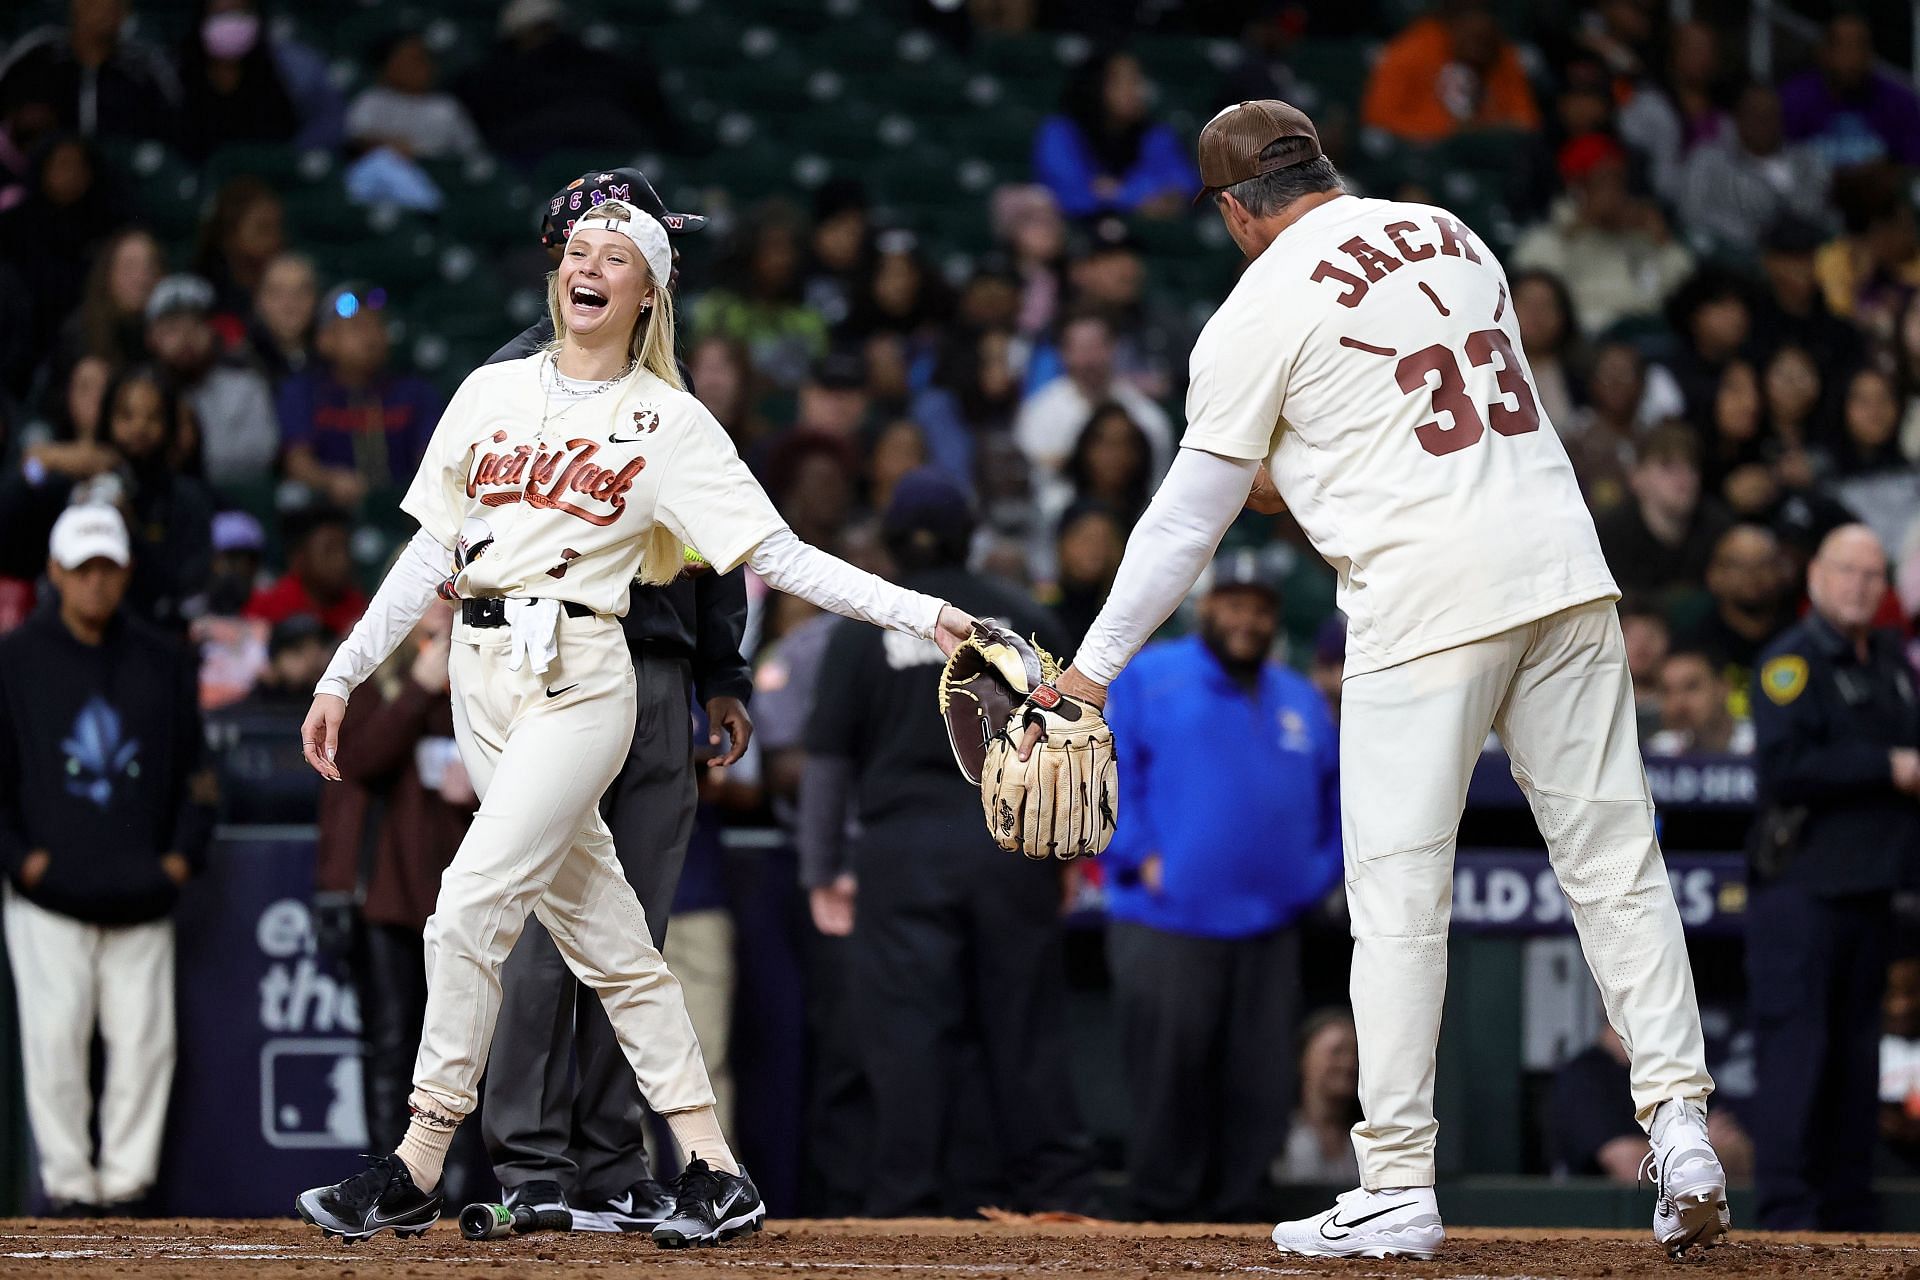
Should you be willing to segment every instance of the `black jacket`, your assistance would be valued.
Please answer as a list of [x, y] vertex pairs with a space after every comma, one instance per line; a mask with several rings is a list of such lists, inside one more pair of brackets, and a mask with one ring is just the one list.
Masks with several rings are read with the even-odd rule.
[[1761, 805], [1807, 811], [1799, 838], [1778, 879], [1824, 896], [1887, 892], [1911, 882], [1920, 866], [1920, 801], [1893, 788], [1890, 758], [1892, 748], [1920, 746], [1920, 700], [1896, 634], [1875, 632], [1864, 664], [1851, 643], [1817, 615], [1810, 615], [1786, 631], [1762, 652], [1751, 695]]
[[[175, 851], [201, 867], [213, 830], [215, 796], [203, 764], [204, 741], [197, 699], [197, 668], [191, 650], [148, 625], [123, 614], [115, 619], [99, 647], [81, 643], [53, 611], [42, 610], [0, 641], [0, 862], [18, 892], [48, 910], [97, 924], [130, 924], [163, 917], [174, 904], [176, 889], [160, 867], [160, 857]], [[31, 891], [18, 881], [22, 862], [35, 849], [50, 854], [48, 871]]]

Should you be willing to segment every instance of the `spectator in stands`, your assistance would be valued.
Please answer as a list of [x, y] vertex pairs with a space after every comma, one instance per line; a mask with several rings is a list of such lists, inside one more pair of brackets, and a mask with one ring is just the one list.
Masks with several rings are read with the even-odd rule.
[[1861, 13], [1842, 10], [1829, 19], [1814, 67], [1786, 81], [1780, 93], [1787, 137], [1816, 145], [1831, 168], [1840, 169], [1887, 159], [1902, 165], [1920, 164], [1920, 100], [1910, 85], [1876, 70], [1871, 27]]
[[222, 360], [210, 318], [215, 292], [204, 279], [189, 275], [172, 275], [159, 282], [147, 305], [147, 346], [154, 359], [165, 368], [197, 424], [199, 452], [207, 479], [216, 486], [257, 483], [270, 477], [280, 449], [280, 431], [266, 379], [252, 369]]
[[[1606, 61], [1616, 76], [1616, 92], [1626, 89], [1618, 113], [1618, 130], [1627, 147], [1645, 159], [1651, 186], [1663, 199], [1674, 200], [1681, 188], [1688, 164], [1702, 149], [1723, 142], [1732, 127], [1722, 106], [1723, 68], [1717, 32], [1705, 21], [1676, 22], [1670, 32], [1665, 84], [1659, 83], [1655, 69], [1646, 67], [1638, 50], [1630, 54], [1627, 66], [1611, 58]], [[1604, 16], [1626, 18], [1645, 36], [1654, 36], [1651, 8], [1626, 1], [1599, 6]]]
[[1162, 474], [1171, 457], [1175, 437], [1166, 413], [1158, 404], [1116, 377], [1114, 335], [1110, 321], [1096, 312], [1077, 312], [1066, 320], [1060, 332], [1059, 349], [1063, 373], [1025, 398], [1014, 423], [1014, 437], [1030, 462], [1045, 477], [1056, 477], [1096, 406], [1110, 400], [1122, 406], [1147, 435], [1154, 451], [1154, 476]]
[[261, 179], [241, 175], [221, 186], [201, 226], [192, 269], [214, 287], [216, 316], [227, 347], [237, 346], [244, 336], [245, 321], [268, 264], [286, 249], [283, 204], [277, 193]]
[[190, 158], [198, 160], [230, 144], [287, 144], [293, 139], [300, 121], [273, 55], [263, 17], [252, 0], [201, 0], [179, 53], [183, 100], [180, 148]]
[[896, 418], [882, 426], [874, 435], [871, 445], [866, 450], [867, 505], [870, 509], [885, 511], [896, 487], [907, 474], [929, 465], [930, 461], [925, 434], [917, 423], [908, 418]]
[[1360, 1178], [1351, 1130], [1362, 1118], [1358, 1095], [1358, 1041], [1351, 1014], [1344, 1009], [1322, 1009], [1309, 1017], [1300, 1030], [1299, 1092], [1298, 1107], [1293, 1113], [1284, 1148], [1273, 1168], [1273, 1181], [1279, 1184], [1344, 1185]]
[[256, 592], [245, 608], [245, 615], [276, 623], [298, 614], [316, 615], [334, 635], [345, 635], [366, 608], [367, 598], [354, 580], [350, 543], [351, 525], [347, 516], [334, 508], [318, 507], [288, 514], [285, 521], [284, 537], [288, 570], [278, 581]]
[[1661, 675], [1671, 644], [1670, 626], [1665, 611], [1649, 603], [1629, 598], [1621, 602], [1619, 613], [1629, 672], [1634, 690], [1638, 735], [1643, 742], [1659, 729], [1661, 717]]
[[1678, 636], [1676, 647], [1704, 653], [1722, 674], [1730, 690], [1730, 703], [1736, 715], [1748, 715], [1745, 696], [1760, 653], [1792, 620], [1792, 603], [1788, 596], [1788, 565], [1779, 536], [1764, 526], [1742, 522], [1724, 530], [1713, 545], [1704, 581], [1712, 602], [1711, 612]]
[[1768, 472], [1771, 453], [1764, 431], [1764, 408], [1759, 377], [1751, 363], [1734, 359], [1723, 368], [1715, 391], [1702, 454], [1702, 482], [1707, 495], [1728, 503], [1728, 480], [1752, 467]]
[[383, 667], [355, 693], [340, 730], [343, 783], [322, 789], [315, 871], [315, 905], [324, 936], [347, 958], [361, 1003], [365, 1063], [364, 1092], [368, 1133], [375, 1145], [398, 1140], [408, 1123], [406, 1101], [426, 996], [422, 930], [433, 910], [438, 884], [470, 822], [477, 798], [454, 747], [448, 669], [452, 612], [436, 604]]
[[1145, 433], [1122, 406], [1109, 402], [1096, 407], [1079, 436], [1061, 474], [1073, 499], [1094, 499], [1110, 507], [1122, 522], [1123, 531], [1129, 532], [1144, 510], [1154, 486], [1152, 447]]
[[799, 536], [814, 546], [835, 547], [854, 512], [856, 478], [861, 470], [859, 455], [850, 437], [816, 429], [799, 429], [781, 436], [767, 451], [766, 471], [770, 492], [780, 512]]
[[1728, 270], [1710, 265], [1699, 268], [1670, 295], [1665, 308], [1669, 326], [1678, 339], [1677, 348], [1663, 361], [1677, 384], [1688, 420], [1698, 425], [1709, 421], [1724, 368], [1747, 349], [1752, 320], [1745, 281]]
[[1920, 956], [1904, 953], [1888, 966], [1878, 1058], [1881, 1138], [1899, 1162], [1901, 1173], [1910, 1173], [1920, 1165]]
[[835, 328], [845, 321], [852, 311], [861, 280], [872, 271], [873, 243], [871, 237], [869, 197], [863, 183], [853, 178], [835, 178], [821, 184], [813, 196], [810, 256], [803, 293], [807, 305]]
[[372, 489], [403, 487], [412, 478], [444, 406], [439, 394], [422, 379], [389, 371], [390, 338], [385, 315], [386, 289], [348, 282], [329, 291], [318, 309], [314, 341], [316, 367], [287, 379], [277, 397], [286, 475], [319, 491], [331, 504], [351, 509]]
[[1786, 344], [1775, 351], [1762, 376], [1762, 392], [1769, 442], [1774, 450], [1781, 481], [1791, 488], [1805, 488], [1814, 481], [1816, 461], [1809, 450], [1829, 439], [1820, 367], [1805, 348]]
[[1892, 896], [1911, 880], [1920, 844], [1920, 705], [1898, 635], [1873, 625], [1887, 585], [1887, 562], [1875, 536], [1862, 525], [1847, 525], [1826, 536], [1808, 570], [1810, 613], [1763, 650], [1751, 688], [1757, 741], [1759, 820], [1752, 838], [1746, 965], [1756, 1044], [1754, 1108], [1760, 1226], [1767, 1229], [1871, 1230], [1876, 1216], [1871, 1184], [1879, 1116], [1877, 1051], [1893, 929]]
[[1574, 370], [1580, 366], [1580, 336], [1575, 324], [1572, 300], [1563, 281], [1550, 273], [1536, 270], [1515, 272], [1510, 280], [1513, 304], [1538, 401], [1550, 421], [1563, 432], [1572, 427], [1576, 416]]
[[178, 472], [176, 442], [184, 419], [164, 371], [148, 364], [128, 366], [116, 373], [103, 394], [99, 425], [102, 436], [117, 456], [135, 555], [131, 583], [126, 596], [127, 609], [143, 619], [177, 631], [203, 609], [211, 568], [211, 524], [214, 513], [213, 499], [199, 479]]
[[859, 438], [867, 424], [871, 408], [871, 400], [868, 390], [868, 364], [862, 352], [841, 348], [829, 352], [812, 365], [809, 375], [798, 391], [793, 432], [816, 432], [846, 442], [852, 442]]
[[1690, 253], [1671, 237], [1657, 206], [1630, 193], [1625, 154], [1619, 143], [1604, 134], [1589, 134], [1569, 140], [1559, 151], [1559, 170], [1569, 192], [1548, 221], [1530, 229], [1518, 240], [1512, 260], [1516, 266], [1550, 271], [1564, 280], [1573, 298], [1583, 333], [1600, 336], [1619, 320], [1656, 315], [1662, 302], [1693, 265]]
[[743, 343], [723, 337], [706, 337], [694, 343], [687, 359], [690, 388], [730, 436], [741, 453], [746, 454], [766, 437], [769, 429], [755, 406], [755, 385], [749, 357]]
[[1637, 349], [1624, 341], [1603, 342], [1594, 354], [1585, 389], [1588, 401], [1564, 423], [1556, 423], [1590, 508], [1598, 515], [1613, 510], [1626, 496], [1627, 480], [1643, 430], [1643, 409], [1648, 400], [1648, 371]]
[[1053, 546], [1045, 549], [1050, 555], [1032, 554], [1028, 564], [1043, 584], [1037, 595], [1051, 609], [1070, 648], [1077, 648], [1104, 603], [1117, 572], [1129, 529], [1120, 514], [1099, 499], [1084, 499], [1069, 506], [1058, 519]]
[[27, 424], [19, 439], [23, 478], [33, 484], [43, 483], [50, 475], [76, 481], [85, 480], [111, 469], [116, 459], [98, 432], [102, 397], [115, 369], [113, 363], [102, 356], [82, 355], [68, 369], [56, 400], [50, 388], [48, 410]]
[[125, 32], [130, 9], [126, 0], [70, 0], [68, 27], [45, 25], [19, 38], [0, 61], [0, 102], [46, 104], [58, 126], [91, 137], [171, 139], [177, 131], [181, 89], [175, 70], [161, 51]]
[[1834, 185], [1834, 201], [1840, 210], [1845, 234], [1816, 252], [1814, 269], [1830, 310], [1882, 341], [1892, 342], [1894, 320], [1907, 297], [1920, 285], [1920, 233], [1916, 232], [1914, 212], [1902, 172], [1888, 165], [1876, 165], [1837, 174]]
[[1667, 655], [1660, 668], [1660, 730], [1645, 741], [1649, 756], [1714, 755], [1750, 755], [1754, 749], [1753, 723], [1745, 717], [1736, 717], [1729, 708], [1730, 690], [1723, 671], [1705, 652], [1678, 648]]
[[31, 305], [35, 356], [45, 356], [81, 299], [85, 277], [81, 265], [91, 262], [102, 243], [127, 221], [124, 193], [92, 144], [77, 134], [55, 134], [42, 143], [30, 157], [31, 173], [26, 199], [0, 214], [0, 252], [18, 273]]
[[777, 387], [792, 388], [802, 381], [811, 362], [823, 355], [829, 343], [826, 318], [805, 306], [801, 268], [801, 232], [791, 210], [776, 202], [762, 206], [737, 234], [731, 254], [718, 266], [716, 286], [700, 297], [694, 307], [694, 330], [702, 337], [724, 337], [744, 343], [752, 355], [755, 371]]
[[1909, 526], [1920, 513], [1920, 488], [1916, 487], [1914, 469], [1899, 443], [1900, 408], [1892, 376], [1877, 366], [1858, 368], [1846, 382], [1840, 437], [1828, 449], [1822, 472], [1833, 476], [1828, 487], [1832, 495], [1874, 531], [1884, 545], [1901, 546]]
[[1764, 361], [1784, 345], [1797, 345], [1812, 353], [1819, 368], [1846, 369], [1861, 361], [1862, 334], [1830, 309], [1816, 271], [1816, 252], [1826, 238], [1815, 223], [1788, 217], [1770, 227], [1763, 238], [1761, 259], [1766, 287], [1762, 296], [1755, 301], [1753, 330], [1757, 355]]
[[1023, 347], [1008, 329], [988, 329], [977, 331], [962, 330], [951, 336], [927, 384], [914, 394], [910, 412], [925, 430], [934, 464], [965, 486], [973, 481], [976, 438], [1009, 432], [1020, 402], [1020, 381], [1016, 361]]
[[1200, 182], [1185, 143], [1168, 125], [1148, 118], [1151, 85], [1133, 54], [1117, 49], [1088, 59], [1069, 80], [1059, 111], [1043, 120], [1033, 142], [1033, 169], [1036, 180], [1048, 188], [1068, 217], [1086, 217], [1106, 212], [1169, 218], [1184, 213]]
[[253, 299], [252, 316], [246, 328], [248, 346], [276, 389], [291, 376], [307, 370], [311, 357], [319, 296], [317, 272], [313, 263], [305, 254], [283, 251], [270, 260], [263, 270]]
[[[910, 713], [934, 695], [941, 657], [930, 645], [883, 643], [880, 633], [837, 622], [827, 645], [806, 740], [808, 755], [801, 791], [801, 860], [807, 885], [839, 892], [827, 923], [850, 924], [855, 963], [852, 994], [875, 1114], [864, 1211], [875, 1217], [951, 1211], [946, 1159], [963, 1127], [952, 1122], [959, 1045], [983, 1043], [1003, 1179], [1018, 1210], [1084, 1209], [1089, 1165], [1072, 1099], [1051, 1086], [1068, 1070], [1057, 877], [1012, 865], [978, 827], [978, 791], [957, 774], [939, 721]], [[1015, 589], [964, 569], [975, 522], [962, 490], [936, 473], [922, 470], [903, 480], [883, 520], [888, 552], [903, 582], [961, 600], [1053, 648], [1052, 620]], [[857, 812], [863, 830], [850, 855], [842, 853], [848, 812]]]
[[1103, 218], [1092, 226], [1084, 244], [1068, 268], [1074, 309], [1097, 311], [1109, 320], [1115, 337], [1117, 375], [1149, 398], [1162, 402], [1185, 391], [1187, 358], [1193, 335], [1179, 322], [1174, 308], [1144, 304], [1145, 269], [1139, 244], [1121, 218]]
[[1632, 497], [1596, 521], [1598, 536], [1616, 580], [1623, 591], [1649, 600], [1664, 599], [1697, 587], [1730, 520], [1716, 502], [1701, 495], [1698, 445], [1693, 433], [1682, 425], [1668, 424], [1651, 432], [1637, 451], [1628, 482]]
[[1021, 282], [1022, 296], [1017, 331], [1031, 338], [1048, 330], [1054, 322], [1062, 295], [1067, 233], [1058, 202], [1045, 186], [1002, 186], [993, 195], [991, 213], [995, 237], [1008, 251]]
[[256, 518], [245, 511], [229, 510], [215, 514], [211, 526], [212, 562], [206, 601], [206, 615], [217, 617], [239, 616], [258, 589], [272, 584], [263, 575], [266, 542], [264, 530]]
[[402, 31], [387, 38], [375, 52], [373, 62], [379, 69], [379, 82], [362, 90], [349, 105], [346, 120], [347, 137], [360, 149], [387, 147], [412, 160], [428, 160], [475, 155], [485, 150], [478, 131], [457, 97], [438, 87], [436, 65], [423, 35], [416, 31]]
[[510, 0], [501, 7], [498, 25], [499, 42], [487, 58], [463, 77], [455, 89], [494, 152], [517, 163], [533, 163], [550, 152], [559, 138], [571, 147], [624, 155], [644, 151], [697, 155], [705, 145], [700, 131], [688, 126], [677, 114], [660, 72], [645, 54], [629, 45], [618, 55], [591, 48], [566, 29], [570, 13], [563, 0]]
[[[56, 1211], [96, 1215], [128, 1213], [149, 1193], [157, 1173], [174, 1063], [174, 937], [169, 915], [180, 887], [202, 864], [213, 830], [213, 781], [206, 769], [194, 663], [189, 651], [120, 611], [132, 557], [125, 523], [111, 507], [81, 506], [66, 511], [52, 533], [47, 570], [58, 595], [58, 608], [39, 611], [0, 642], [0, 852], [6, 866], [5, 935], [17, 994], [26, 1098], [41, 1182]], [[96, 1029], [105, 1045], [105, 1079], [99, 1109], [99, 1157], [94, 1158], [90, 1049]]]
[[83, 354], [100, 357], [116, 365], [130, 362], [144, 354], [145, 305], [164, 271], [165, 259], [152, 233], [141, 227], [129, 227], [115, 233], [102, 245], [88, 273], [79, 308], [63, 326], [61, 348], [68, 361]]
[[910, 230], [892, 229], [875, 235], [872, 271], [856, 286], [848, 319], [838, 329], [839, 334], [859, 341], [880, 333], [900, 336], [919, 350], [931, 350], [935, 328], [952, 316], [953, 301], [942, 279], [929, 267], [920, 251], [918, 239]]
[[300, 612], [271, 625], [268, 642], [268, 664], [259, 674], [245, 697], [233, 705], [233, 711], [278, 714], [297, 724], [311, 700], [313, 687], [325, 672], [335, 650], [337, 639], [315, 615]]
[[[1334, 884], [1341, 868], [1337, 730], [1322, 700], [1307, 679], [1269, 658], [1280, 623], [1277, 583], [1256, 552], [1242, 550], [1216, 557], [1194, 636], [1146, 648], [1114, 685], [1106, 711], [1119, 755], [1122, 822], [1103, 860], [1109, 891], [1108, 950], [1131, 1099], [1127, 1166], [1131, 1206], [1143, 1220], [1235, 1220], [1259, 1213], [1269, 1164], [1284, 1144], [1293, 1087], [1275, 1068], [1295, 1062], [1294, 1028], [1302, 998], [1299, 922]], [[1204, 753], [1165, 748], [1210, 726], [1231, 733], [1241, 754], [1229, 765]]]
[[1707, 144], [1690, 153], [1678, 177], [1676, 197], [1680, 219], [1691, 230], [1710, 234], [1730, 250], [1749, 251], [1758, 246], [1766, 230], [1784, 217], [1818, 220], [1824, 216], [1830, 175], [1824, 159], [1812, 145], [1787, 143], [1782, 132], [1780, 101], [1771, 86], [1755, 82], [1743, 89], [1737, 104], [1732, 135]]
[[1462, 132], [1491, 129], [1538, 130], [1542, 122], [1517, 49], [1504, 35], [1490, 6], [1480, 0], [1442, 0], [1429, 15], [1414, 21], [1383, 49], [1370, 74], [1362, 109], [1363, 123], [1413, 143], [1441, 142]]

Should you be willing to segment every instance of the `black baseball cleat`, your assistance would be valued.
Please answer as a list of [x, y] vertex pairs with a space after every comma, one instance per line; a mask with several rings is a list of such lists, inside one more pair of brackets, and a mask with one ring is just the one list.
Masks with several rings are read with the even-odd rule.
[[577, 1217], [569, 1205], [558, 1182], [550, 1180], [534, 1180], [503, 1191], [503, 1202], [509, 1209], [524, 1207], [531, 1209], [535, 1214], [533, 1230], [566, 1232], [577, 1229]]
[[303, 1192], [296, 1198], [296, 1212], [302, 1220], [319, 1228], [325, 1237], [336, 1237], [351, 1243], [369, 1239], [383, 1230], [392, 1230], [399, 1239], [419, 1237], [439, 1219], [443, 1198], [439, 1192], [427, 1193], [417, 1189], [404, 1163], [396, 1155], [370, 1156], [367, 1168], [340, 1183]]
[[671, 1186], [675, 1209], [670, 1216], [651, 1232], [654, 1243], [662, 1248], [709, 1247], [762, 1228], [766, 1210], [755, 1186], [744, 1170], [736, 1176], [712, 1168], [696, 1156]]
[[572, 1213], [575, 1231], [650, 1233], [674, 1214], [675, 1203], [672, 1191], [667, 1185], [652, 1179], [643, 1179], [620, 1195], [574, 1208]]

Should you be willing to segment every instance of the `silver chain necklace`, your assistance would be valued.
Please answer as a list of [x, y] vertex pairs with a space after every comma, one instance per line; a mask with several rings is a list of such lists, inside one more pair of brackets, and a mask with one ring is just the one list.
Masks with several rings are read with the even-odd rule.
[[[539, 369], [543, 393], [543, 410], [540, 429], [543, 434], [549, 421], [556, 421], [580, 405], [625, 381], [639, 365], [637, 359], [631, 360], [623, 370], [612, 378], [577, 387], [569, 386], [565, 375], [560, 374], [557, 367], [557, 353], [549, 353]], [[556, 413], [552, 411], [552, 395], [555, 389], [572, 401]]]

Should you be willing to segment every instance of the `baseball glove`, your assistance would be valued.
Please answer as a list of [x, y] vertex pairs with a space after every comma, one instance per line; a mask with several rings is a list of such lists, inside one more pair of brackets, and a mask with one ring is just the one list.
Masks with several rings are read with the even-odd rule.
[[[989, 832], [1000, 847], [1036, 859], [1068, 859], [1101, 853], [1112, 839], [1117, 815], [1117, 773], [1111, 732], [1095, 707], [1061, 695], [1051, 683], [1061, 670], [1053, 657], [1000, 628], [977, 622], [973, 633], [950, 658], [940, 684], [940, 705], [962, 774], [979, 785]], [[1028, 726], [1038, 724], [1045, 734], [1026, 761], [1019, 760], [1018, 744]]]

